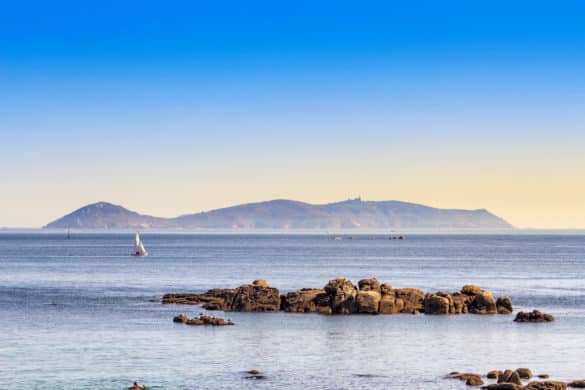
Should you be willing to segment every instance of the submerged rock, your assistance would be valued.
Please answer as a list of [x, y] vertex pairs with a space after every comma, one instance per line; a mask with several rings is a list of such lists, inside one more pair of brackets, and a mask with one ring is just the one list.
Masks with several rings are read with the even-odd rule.
[[465, 382], [467, 386], [480, 386], [484, 384], [484, 383], [480, 375], [471, 373], [453, 373], [449, 375], [449, 377], [454, 379], [458, 379]]
[[537, 310], [533, 310], [532, 312], [519, 312], [514, 320], [516, 322], [530, 322], [535, 323], [546, 322], [550, 322], [554, 321], [554, 317], [552, 315], [543, 313]]
[[194, 325], [198, 326], [202, 325], [221, 326], [229, 326], [234, 324], [230, 319], [226, 320], [222, 318], [211, 316], [204, 315], [200, 315], [197, 317], [189, 319], [186, 315], [182, 314], [173, 318], [173, 322], [178, 323], [182, 323], [188, 325]]

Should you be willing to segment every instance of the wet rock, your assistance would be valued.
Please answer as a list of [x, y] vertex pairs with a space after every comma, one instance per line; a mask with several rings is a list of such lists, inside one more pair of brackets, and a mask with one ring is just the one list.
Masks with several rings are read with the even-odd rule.
[[497, 313], [500, 314], [511, 314], [513, 311], [512, 303], [510, 298], [506, 296], [502, 297], [498, 297], [496, 301]]
[[549, 374], [538, 374], [537, 377], [541, 379], [546, 379], [550, 377]]
[[585, 380], [574, 380], [576, 381], [569, 382], [567, 385], [568, 387], [575, 388], [585, 388]]
[[173, 322], [178, 323], [186, 323], [189, 319], [185, 314], [181, 314], [173, 318]]
[[515, 370], [519, 375], [521, 379], [531, 379], [533, 376], [532, 371], [528, 368], [519, 368]]
[[381, 287], [380, 283], [377, 278], [373, 277], [368, 279], [363, 279], [358, 282], [358, 286], [360, 291], [374, 291], [380, 293], [381, 293]]
[[449, 375], [449, 377], [454, 379], [458, 379], [465, 382], [467, 386], [480, 386], [484, 384], [484, 383], [480, 375], [471, 373], [453, 373]]
[[543, 313], [537, 310], [533, 310], [532, 312], [519, 312], [514, 320], [516, 322], [530, 322], [535, 323], [546, 322], [550, 322], [554, 321], [554, 317], [552, 315]]
[[269, 286], [266, 280], [262, 279], [256, 279], [258, 280], [254, 280], [252, 284], [255, 286], [262, 287], [269, 287]]
[[485, 386], [482, 387], [482, 389], [493, 390], [521, 390], [524, 388], [520, 385], [519, 385], [511, 383], [500, 383], [498, 384], [492, 384]]
[[522, 384], [521, 378], [517, 371], [509, 370], [505, 370], [499, 377], [497, 381], [498, 385], [500, 383], [510, 383], [519, 385], [523, 385]]
[[492, 384], [485, 386], [482, 387], [482, 389], [493, 390], [521, 390], [524, 388], [520, 385], [519, 385], [511, 383], [500, 383], [498, 384]]
[[487, 373], [487, 378], [492, 379], [498, 379], [503, 373], [502, 371], [498, 370], [492, 370]]
[[482, 290], [481, 287], [477, 285], [466, 285], [461, 289], [461, 293], [465, 295], [475, 296], [483, 292], [483, 288]]
[[307, 288], [297, 291], [290, 292], [281, 297], [281, 308], [283, 311], [290, 312], [305, 313], [314, 312], [326, 314], [330, 314], [331, 310], [329, 297], [324, 289], [316, 289]]
[[567, 388], [567, 384], [563, 382], [557, 381], [535, 381], [527, 384], [524, 388], [526, 390], [564, 390]]
[[468, 313], [468, 307], [469, 303], [474, 297], [458, 292], [451, 295], [451, 298], [453, 302], [453, 309], [452, 314], [464, 314]]
[[434, 294], [430, 293], [425, 295], [424, 302], [424, 310], [425, 314], [438, 315], [443, 315], [450, 314], [454, 311], [453, 306], [453, 299], [449, 293], [439, 292]]
[[256, 375], [260, 374], [260, 371], [253, 369], [252, 370], [246, 371], [246, 373], [252, 375]]
[[421, 290], [413, 288], [403, 288], [394, 290], [395, 294], [396, 305], [402, 306], [401, 313], [410, 313], [414, 314], [418, 312], [424, 312], [424, 300], [425, 294]]
[[380, 292], [373, 290], [361, 291], [361, 290], [357, 292], [356, 301], [356, 309], [358, 313], [369, 314], [378, 314], [380, 305], [381, 297]]
[[480, 293], [475, 295], [469, 304], [469, 312], [475, 314], [497, 314], [497, 309], [492, 293], [484, 290]]
[[358, 312], [356, 306], [357, 289], [350, 280], [343, 278], [338, 278], [336, 279], [330, 280], [324, 289], [331, 298], [331, 308], [333, 313], [338, 314], [350, 314]]

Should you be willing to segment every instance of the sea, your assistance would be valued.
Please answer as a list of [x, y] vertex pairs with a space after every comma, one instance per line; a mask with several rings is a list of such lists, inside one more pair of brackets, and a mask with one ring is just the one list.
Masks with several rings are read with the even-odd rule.
[[[489, 370], [528, 367], [536, 374], [549, 374], [551, 379], [566, 380], [585, 379], [585, 234], [535, 233], [481, 234], [407, 234], [404, 240], [391, 240], [383, 234], [353, 234], [352, 239], [333, 240], [326, 234], [264, 234], [142, 233], [142, 238], [151, 255], [141, 258], [131, 257], [135, 233], [72, 233], [69, 239], [64, 232], [25, 232], [0, 232], [0, 389], [127, 389], [135, 380], [151, 389], [467, 389], [465, 383], [445, 377], [452, 371], [486, 374]], [[182, 312], [192, 317], [206, 311], [198, 306], [161, 305], [160, 298], [168, 292], [203, 292], [212, 288], [234, 287], [261, 278], [284, 293], [305, 287], [322, 287], [332, 278], [345, 277], [355, 281], [373, 276], [396, 287], [415, 287], [429, 292], [441, 290], [458, 291], [464, 284], [477, 284], [495, 294], [511, 296], [515, 311], [537, 309], [555, 315], [556, 322], [541, 324], [513, 323], [514, 315], [359, 315], [341, 316], [281, 313], [211, 313], [234, 321], [236, 326], [216, 327], [190, 326], [173, 323], [172, 318]], [[246, 379], [248, 370], [259, 370], [266, 380]]]

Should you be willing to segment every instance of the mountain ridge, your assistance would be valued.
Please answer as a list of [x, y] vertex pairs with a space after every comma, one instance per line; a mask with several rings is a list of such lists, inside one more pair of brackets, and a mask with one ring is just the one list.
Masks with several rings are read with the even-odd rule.
[[461, 209], [441, 209], [419, 204], [393, 200], [383, 201], [365, 201], [357, 198], [343, 201], [324, 204], [314, 204], [288, 199], [276, 199], [259, 202], [240, 204], [197, 213], [185, 214], [170, 218], [157, 217], [138, 213], [121, 206], [102, 201], [84, 206], [47, 224], [44, 228], [113, 229], [137, 228], [144, 229], [152, 228], [207, 229], [376, 229], [399, 228], [424, 228], [428, 229], [441, 228], [473, 229], [490, 228], [513, 228], [508, 222], [484, 209], [469, 210]]

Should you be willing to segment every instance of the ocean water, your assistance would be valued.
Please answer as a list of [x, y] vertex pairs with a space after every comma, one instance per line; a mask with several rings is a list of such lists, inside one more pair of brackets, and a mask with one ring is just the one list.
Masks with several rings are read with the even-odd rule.
[[[404, 241], [388, 240], [380, 236], [354, 236], [354, 240], [332, 241], [321, 235], [211, 235], [143, 234], [143, 239], [151, 254], [144, 259], [129, 256], [133, 243], [133, 234], [75, 234], [69, 240], [62, 234], [0, 234], [0, 389], [126, 389], [135, 379], [154, 389], [466, 389], [465, 383], [443, 378], [450, 371], [486, 372], [493, 369], [529, 367], [536, 373], [547, 373], [559, 380], [585, 379], [585, 235], [512, 234], [508, 235], [410, 235]], [[516, 310], [540, 309], [555, 315], [557, 322], [546, 324], [516, 324], [511, 316], [445, 316], [381, 315], [327, 316], [315, 314], [259, 313], [212, 313], [233, 319], [235, 327], [193, 327], [172, 323], [172, 317], [182, 312], [193, 316], [203, 311], [200, 307], [159, 304], [161, 295], [168, 292], [202, 292], [214, 287], [235, 287], [261, 277], [284, 292], [305, 287], [321, 287], [330, 279], [340, 275], [356, 281], [373, 275], [395, 287], [418, 287], [425, 291], [456, 290], [470, 282], [512, 299]], [[262, 381], [246, 381], [244, 371], [257, 368], [268, 378]]]

